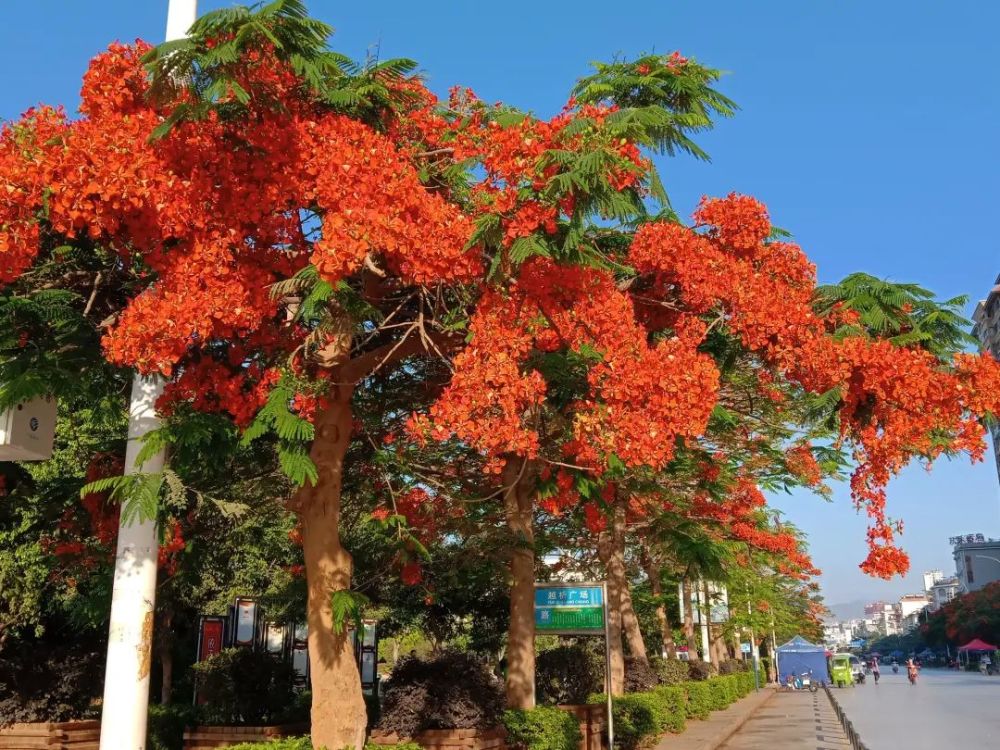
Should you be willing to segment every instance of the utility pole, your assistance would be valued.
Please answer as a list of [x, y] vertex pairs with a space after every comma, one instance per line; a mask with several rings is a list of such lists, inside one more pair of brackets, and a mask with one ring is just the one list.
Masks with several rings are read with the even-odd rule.
[[[158, 552], [157, 520], [133, 518], [131, 524], [119, 523], [102, 713], [100, 750], [145, 750], [147, 726]], [[160, 376], [144, 377], [137, 374], [133, 379], [129, 416], [125, 474], [160, 472], [163, 468], [166, 456], [161, 452], [151, 457], [141, 466], [136, 466], [136, 459], [142, 447], [142, 438], [161, 424], [155, 409], [156, 400], [163, 392], [164, 381]], [[169, 0], [166, 41], [184, 37], [197, 16], [197, 0]]]

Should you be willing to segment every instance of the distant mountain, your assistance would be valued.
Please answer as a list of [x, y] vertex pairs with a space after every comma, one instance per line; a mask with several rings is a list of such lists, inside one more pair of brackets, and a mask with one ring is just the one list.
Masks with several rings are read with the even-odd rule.
[[841, 621], [864, 617], [864, 608], [869, 600], [860, 599], [844, 603], [834, 604], [828, 604], [827, 606], [836, 620]]

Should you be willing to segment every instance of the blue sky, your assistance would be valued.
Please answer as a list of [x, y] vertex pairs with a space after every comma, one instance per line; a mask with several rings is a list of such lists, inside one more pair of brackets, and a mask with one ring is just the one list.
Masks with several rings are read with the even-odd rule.
[[[1000, 271], [1000, 248], [990, 229], [1000, 195], [1000, 89], [993, 78], [1000, 5], [973, 1], [747, 0], [610, 2], [539, 0], [350, 3], [311, 0], [312, 12], [335, 26], [334, 48], [353, 56], [412, 57], [419, 62], [433, 88], [442, 94], [453, 84], [469, 85], [487, 100], [501, 99], [546, 116], [557, 111], [589, 61], [642, 52], [679, 50], [729, 72], [721, 87], [743, 110], [700, 140], [714, 159], [709, 165], [678, 157], [660, 165], [676, 207], [687, 215], [703, 194], [751, 193], [768, 203], [775, 223], [791, 231], [817, 264], [821, 281], [833, 281], [855, 270], [923, 284], [943, 295], [983, 295]], [[984, 464], [942, 463], [930, 473], [913, 466], [890, 486], [890, 511], [906, 520], [905, 542], [913, 558], [913, 576], [887, 583], [867, 579], [856, 567], [864, 555], [864, 519], [854, 515], [846, 488], [838, 488], [832, 505], [807, 495], [781, 498], [777, 505], [808, 533], [828, 602], [892, 596], [920, 587], [919, 572], [928, 568], [952, 569], [947, 536], [978, 531], [1000, 537], [1000, 488], [991, 458]], [[34, 0], [5, 4], [0, 14], [0, 65], [6, 72], [0, 95], [0, 117], [11, 118], [38, 102], [76, 105], [80, 77], [90, 56], [112, 40], [162, 39], [167, 0], [108, 0], [86, 3], [61, 0]], [[201, 12], [232, 3], [201, 0]]]

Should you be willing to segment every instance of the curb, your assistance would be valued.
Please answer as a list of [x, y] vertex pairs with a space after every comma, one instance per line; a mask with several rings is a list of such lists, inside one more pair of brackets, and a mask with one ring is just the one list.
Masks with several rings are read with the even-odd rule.
[[869, 750], [861, 739], [852, 722], [850, 721], [828, 686], [824, 685], [824, 691], [828, 698], [853, 750]]

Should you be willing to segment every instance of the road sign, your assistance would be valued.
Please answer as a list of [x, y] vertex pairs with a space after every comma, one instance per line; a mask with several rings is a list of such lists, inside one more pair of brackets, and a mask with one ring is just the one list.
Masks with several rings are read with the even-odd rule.
[[750, 643], [741, 643], [740, 645], [741, 653], [746, 654], [750, 654], [752, 651]]
[[571, 635], [597, 635], [605, 637], [605, 659], [607, 726], [608, 747], [614, 747], [614, 726], [611, 689], [611, 660], [607, 616], [606, 583], [563, 583], [535, 582], [535, 619], [536, 633]]
[[604, 635], [605, 621], [603, 586], [599, 584], [568, 584], [536, 583], [535, 596], [535, 623], [537, 631], [552, 634], [581, 635]]

